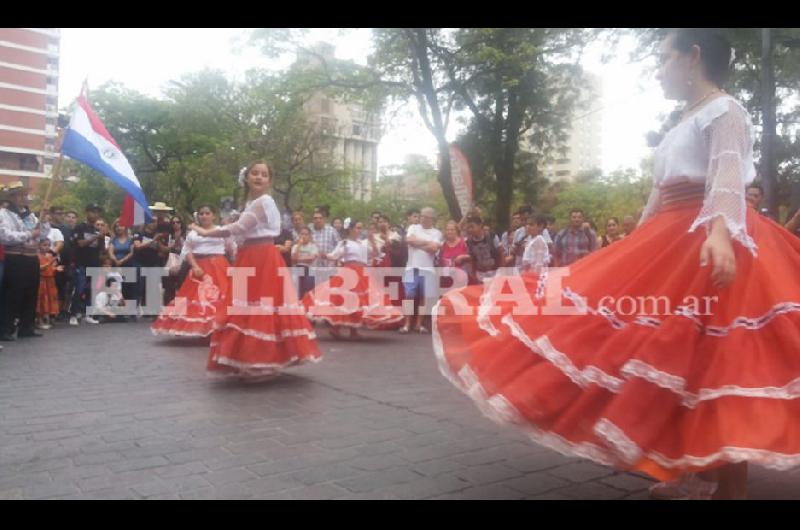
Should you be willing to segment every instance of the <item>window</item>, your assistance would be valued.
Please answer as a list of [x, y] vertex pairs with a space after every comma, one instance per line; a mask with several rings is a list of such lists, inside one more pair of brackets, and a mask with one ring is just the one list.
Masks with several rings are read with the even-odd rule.
[[329, 135], [335, 134], [336, 130], [336, 124], [335, 120], [328, 118], [321, 118], [321, 128], [323, 134], [331, 134]]
[[568, 176], [570, 175], [570, 171], [568, 170], [559, 170], [561, 171], [557, 171], [555, 174], [557, 177]]
[[362, 134], [362, 128], [360, 124], [353, 124], [352, 129], [352, 134], [355, 136], [361, 136]]

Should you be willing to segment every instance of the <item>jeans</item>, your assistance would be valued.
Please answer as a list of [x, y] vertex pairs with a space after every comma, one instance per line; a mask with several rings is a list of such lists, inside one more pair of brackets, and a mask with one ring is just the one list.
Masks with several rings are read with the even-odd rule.
[[85, 296], [89, 296], [86, 292], [88, 285], [85, 266], [75, 265], [74, 284], [75, 288], [70, 309], [70, 316], [76, 316], [85, 314], [87, 305]]

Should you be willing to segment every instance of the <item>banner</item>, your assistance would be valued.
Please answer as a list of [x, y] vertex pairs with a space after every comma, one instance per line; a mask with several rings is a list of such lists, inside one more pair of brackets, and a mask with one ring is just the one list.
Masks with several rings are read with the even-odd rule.
[[449, 150], [452, 183], [461, 213], [462, 217], [467, 213], [472, 206], [473, 194], [472, 176], [470, 167], [467, 159], [461, 150], [456, 145], [450, 145]]

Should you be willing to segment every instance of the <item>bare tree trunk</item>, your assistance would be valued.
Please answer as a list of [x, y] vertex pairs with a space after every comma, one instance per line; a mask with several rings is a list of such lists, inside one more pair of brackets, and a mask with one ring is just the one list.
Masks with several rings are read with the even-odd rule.
[[442, 189], [443, 194], [447, 204], [450, 216], [454, 220], [459, 221], [468, 212], [461, 212], [460, 206], [458, 202], [452, 182], [451, 164], [450, 163], [449, 148], [445, 142], [443, 147], [440, 143], [439, 153], [440, 163], [437, 178]]
[[[418, 98], [423, 119], [431, 132], [437, 139], [439, 151], [439, 169], [437, 178], [446, 201], [450, 215], [453, 219], [460, 220], [465, 211], [461, 213], [452, 183], [449, 152], [449, 148], [446, 138], [446, 130], [436, 92], [433, 85], [433, 74], [428, 54], [429, 50], [428, 37], [424, 28], [405, 30], [412, 45], [412, 51], [415, 57], [416, 68], [418, 72], [415, 76], [415, 84], [423, 96]], [[427, 116], [426, 106], [430, 111], [430, 120]]]

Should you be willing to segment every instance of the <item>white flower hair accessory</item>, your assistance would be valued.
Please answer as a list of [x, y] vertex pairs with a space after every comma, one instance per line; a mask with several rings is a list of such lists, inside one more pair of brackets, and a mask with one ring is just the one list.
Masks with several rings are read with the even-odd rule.
[[245, 166], [246, 167], [242, 167], [238, 175], [238, 183], [240, 186], [244, 186], [246, 174], [247, 172], [247, 167]]
[[348, 217], [344, 220], [343, 224], [343, 228], [346, 230], [350, 228], [351, 222], [352, 222], [350, 217]]

